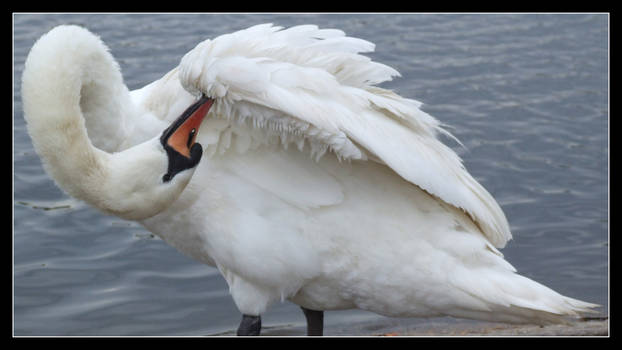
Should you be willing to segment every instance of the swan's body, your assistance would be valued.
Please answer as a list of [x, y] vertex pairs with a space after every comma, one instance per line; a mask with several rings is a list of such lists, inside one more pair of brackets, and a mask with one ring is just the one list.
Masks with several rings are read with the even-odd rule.
[[[22, 82], [26, 121], [35, 147], [50, 174], [66, 192], [112, 214], [137, 221], [181, 251], [222, 271], [238, 309], [245, 315], [261, 315], [273, 301], [288, 299], [309, 310], [359, 308], [390, 316], [419, 317], [447, 315], [496, 321], [541, 323], [562, 321], [564, 316], [575, 316], [596, 305], [565, 297], [540, 284], [519, 275], [496, 248], [503, 247], [511, 236], [505, 216], [490, 194], [467, 173], [457, 155], [435, 138], [437, 133], [446, 133], [436, 120], [419, 109], [420, 104], [373, 85], [399, 75], [395, 70], [357, 54], [373, 50], [371, 42], [346, 37], [338, 30], [319, 30], [314, 26], [301, 26], [283, 30], [267, 24], [202, 42], [182, 59], [181, 65], [147, 87], [130, 92], [123, 84], [119, 69], [101, 41], [86, 30], [72, 26], [57, 27], [37, 42], [28, 57]], [[216, 100], [195, 140], [204, 147], [202, 160], [189, 171], [181, 171], [166, 190], [156, 190], [162, 165], [134, 166], [137, 160], [153, 155], [153, 162], [163, 162], [152, 141], [202, 93]], [[57, 154], [77, 139], [82, 145], [79, 151]], [[149, 188], [148, 195], [132, 195], [140, 186]], [[113, 167], [100, 159], [119, 158]], [[120, 186], [132, 179], [133, 186]]]

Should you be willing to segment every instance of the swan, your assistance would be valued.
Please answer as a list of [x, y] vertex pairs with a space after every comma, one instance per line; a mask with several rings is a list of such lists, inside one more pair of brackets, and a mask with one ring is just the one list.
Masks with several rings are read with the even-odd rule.
[[237, 335], [260, 335], [262, 314], [273, 302], [287, 300], [300, 306], [307, 320], [307, 335], [323, 335], [323, 315], [326, 310], [358, 308], [393, 317], [422, 317], [445, 316], [514, 323], [557, 323], [587, 313], [598, 305], [570, 298], [517, 273], [499, 250], [512, 238], [507, 219], [496, 201], [466, 170], [457, 154], [438, 139], [439, 134], [453, 137], [440, 122], [420, 109], [421, 103], [376, 85], [400, 76], [396, 70], [360, 54], [374, 51], [374, 43], [347, 36], [340, 30], [303, 25], [287, 28], [263, 24], [203, 41], [183, 57], [179, 65], [154, 82], [131, 92], [124, 83], [119, 66], [99, 37], [79, 25], [61, 25], [44, 34], [30, 50], [22, 77], [22, 97], [28, 132], [47, 173], [63, 191], [108, 214], [136, 221], [183, 253], [220, 271], [242, 316]]

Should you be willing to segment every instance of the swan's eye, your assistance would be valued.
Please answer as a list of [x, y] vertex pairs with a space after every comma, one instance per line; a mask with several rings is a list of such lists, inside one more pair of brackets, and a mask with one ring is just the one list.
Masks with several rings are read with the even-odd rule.
[[190, 148], [191, 144], [196, 133], [196, 129], [194, 128], [190, 131], [187, 142], [187, 147]]

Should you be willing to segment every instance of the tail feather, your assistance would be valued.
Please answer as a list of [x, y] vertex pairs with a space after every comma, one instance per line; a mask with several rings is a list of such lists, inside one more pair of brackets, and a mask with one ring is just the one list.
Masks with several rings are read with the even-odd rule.
[[548, 287], [521, 275], [499, 271], [499, 273], [487, 273], [487, 281], [481, 281], [477, 285], [477, 289], [470, 287], [460, 289], [486, 304], [486, 309], [462, 308], [455, 308], [452, 316], [492, 321], [514, 323], [533, 323], [537, 324], [568, 323], [569, 319], [582, 317], [588, 314], [598, 313], [595, 309], [601, 305], [590, 303], [564, 296]]

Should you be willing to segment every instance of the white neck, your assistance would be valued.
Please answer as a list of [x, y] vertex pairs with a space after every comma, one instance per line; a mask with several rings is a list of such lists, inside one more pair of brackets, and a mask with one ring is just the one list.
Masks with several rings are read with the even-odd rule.
[[75, 26], [61, 26], [53, 29], [35, 43], [26, 61], [22, 82], [22, 94], [25, 118], [35, 149], [40, 156], [47, 171], [60, 187], [72, 196], [83, 200], [105, 212], [131, 219], [140, 219], [154, 215], [175, 200], [190, 179], [192, 171], [187, 172], [170, 183], [162, 184], [161, 178], [167, 167], [166, 155], [157, 138], [115, 154], [106, 153], [117, 151], [125, 138], [124, 118], [133, 117], [134, 108], [117, 64], [99, 38], [82, 28]]

